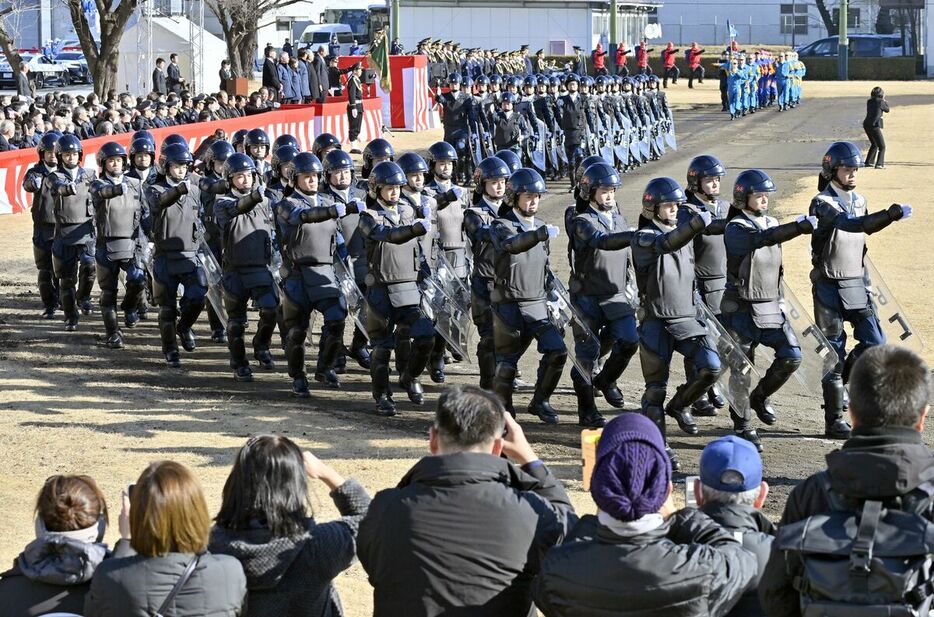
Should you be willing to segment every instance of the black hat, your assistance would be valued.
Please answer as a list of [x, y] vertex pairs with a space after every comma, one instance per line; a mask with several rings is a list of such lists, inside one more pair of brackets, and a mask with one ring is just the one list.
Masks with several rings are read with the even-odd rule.
[[544, 54], [543, 49], [540, 49], [535, 52], [535, 55]]
[[141, 112], [143, 112], [149, 109], [151, 109], [151, 103], [148, 101], [144, 100], [138, 104], [136, 109]]
[[524, 44], [520, 46], [520, 51], [524, 51], [529, 49], [529, 45], [528, 44]]
[[575, 46], [577, 45], [573, 46], [573, 50], [578, 51], [582, 51], [582, 48], [579, 46]]
[[329, 63], [338, 59], [338, 56], [334, 55], [329, 55], [325, 57], [325, 60]]

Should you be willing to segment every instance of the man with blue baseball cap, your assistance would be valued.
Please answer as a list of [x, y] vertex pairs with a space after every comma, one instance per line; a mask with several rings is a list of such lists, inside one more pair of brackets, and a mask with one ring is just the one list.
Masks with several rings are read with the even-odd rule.
[[759, 616], [763, 614], [756, 592], [759, 580], [768, 560], [776, 527], [760, 510], [768, 494], [768, 484], [762, 480], [762, 464], [760, 456], [754, 444], [736, 435], [729, 435], [709, 443], [704, 449], [700, 458], [700, 481], [694, 485], [695, 498], [701, 511], [735, 536], [743, 544], [743, 548], [756, 556], [758, 567], [756, 581], [727, 615], [731, 617]]

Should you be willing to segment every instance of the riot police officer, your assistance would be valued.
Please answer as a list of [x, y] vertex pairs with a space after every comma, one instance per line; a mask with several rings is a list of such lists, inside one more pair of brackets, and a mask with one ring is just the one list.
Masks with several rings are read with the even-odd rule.
[[278, 218], [281, 224], [284, 260], [288, 273], [283, 282], [282, 312], [287, 333], [286, 352], [289, 375], [293, 380], [292, 393], [300, 397], [309, 397], [308, 381], [305, 372], [305, 341], [312, 311], [318, 310], [325, 322], [320, 340], [315, 379], [334, 388], [340, 388], [340, 381], [334, 370], [335, 362], [342, 349], [347, 307], [334, 271], [334, 261], [343, 245], [339, 230], [339, 222], [346, 212], [346, 206], [338, 201], [324, 207], [318, 200], [318, 188], [324, 168], [319, 160], [312, 153], [301, 153], [292, 160], [290, 174], [290, 185], [295, 188], [279, 206]]
[[33, 223], [33, 250], [35, 263], [38, 271], [38, 285], [40, 297], [44, 307], [43, 317], [50, 319], [54, 317], [59, 305], [59, 295], [58, 280], [54, 275], [52, 261], [52, 247], [55, 230], [54, 197], [48, 185], [44, 185], [45, 177], [57, 170], [58, 165], [55, 150], [56, 141], [61, 137], [60, 133], [52, 131], [44, 134], [37, 147], [39, 161], [27, 170], [23, 183], [24, 191], [34, 194], [31, 212]]
[[[723, 233], [728, 220], [729, 203], [719, 198], [721, 182], [727, 171], [722, 163], [713, 155], [701, 155], [693, 159], [688, 167], [686, 187], [687, 201], [679, 208], [678, 221], [684, 223], [697, 212], [709, 212], [712, 217], [711, 223], [707, 225], [702, 233], [694, 237], [693, 244], [697, 289], [702, 299], [714, 315], [720, 316], [720, 305], [726, 285], [726, 253], [724, 245]], [[694, 416], [712, 416], [726, 404], [715, 383], [705, 396], [701, 396], [692, 406]], [[690, 374], [693, 369], [686, 358], [685, 371]]]
[[592, 370], [600, 355], [601, 339], [608, 338], [613, 348], [599, 374], [592, 378], [592, 385], [587, 383], [576, 367], [572, 370], [571, 375], [578, 401], [579, 425], [590, 428], [600, 428], [606, 423], [596, 406], [593, 389], [601, 391], [609, 404], [620, 409], [626, 403], [616, 383], [637, 350], [639, 339], [632, 300], [627, 297], [627, 286], [635, 283], [629, 280], [631, 256], [629, 248], [633, 234], [626, 226], [615, 200], [616, 189], [621, 185], [620, 177], [612, 165], [601, 162], [589, 166], [584, 172], [577, 192], [576, 215], [571, 220], [568, 231], [572, 261], [571, 277], [569, 283], [572, 301], [585, 320], [585, 325], [599, 338], [582, 342], [580, 337], [575, 351], [577, 359]]
[[503, 96], [500, 102], [501, 109], [494, 114], [493, 140], [494, 145], [497, 150], [507, 149], [517, 153], [521, 152], [524, 141], [532, 135], [532, 129], [525, 115], [513, 110], [516, 103], [516, 96], [508, 91]]
[[119, 273], [122, 269], [126, 277], [126, 294], [123, 305], [127, 323], [133, 322], [144, 287], [144, 272], [137, 258], [137, 240], [145, 213], [143, 209], [143, 186], [141, 181], [125, 174], [129, 158], [124, 148], [116, 142], [106, 142], [97, 153], [98, 166], [102, 175], [91, 183], [89, 191], [93, 201], [97, 232], [96, 268], [99, 288], [101, 289], [100, 306], [106, 333], [105, 345], [110, 348], [123, 348], [123, 338], [117, 321], [117, 289]]
[[55, 146], [58, 168], [47, 175], [44, 182], [53, 197], [53, 211], [55, 219], [55, 228], [52, 249], [52, 263], [55, 275], [59, 282], [60, 297], [66, 320], [65, 331], [75, 331], [79, 320], [78, 307], [85, 314], [90, 314], [90, 295], [96, 273], [92, 247], [94, 242], [93, 209], [89, 191], [91, 183], [96, 179], [95, 173], [80, 166], [83, 150], [80, 140], [72, 134], [66, 134], [58, 139]]
[[768, 398], [784, 385], [801, 363], [800, 345], [782, 310], [782, 244], [800, 235], [812, 233], [817, 224], [815, 216], [801, 216], [791, 223], [779, 225], [776, 219], [768, 216], [769, 194], [776, 191], [774, 183], [763, 170], [753, 169], [740, 172], [735, 181], [730, 220], [724, 232], [728, 263], [727, 289], [722, 302], [722, 322], [747, 357], [753, 359], [756, 346], [763, 345], [775, 350], [775, 359], [750, 394], [751, 376], [749, 372], [731, 371], [730, 388], [736, 393], [732, 400], [749, 404], [744, 409], [731, 406], [730, 413], [736, 434], [750, 441], [761, 451], [761, 443], [756, 429], [750, 426], [750, 407], [764, 424], [772, 425], [778, 420]]
[[[156, 150], [154, 139], [149, 131], [143, 130], [135, 132], [131, 140], [129, 155], [129, 169], [126, 176], [140, 180], [143, 185], [153, 182], [157, 175], [155, 167]], [[137, 258], [140, 264], [146, 265], [150, 260], [149, 237], [151, 233], [151, 218], [146, 201], [143, 198], [142, 209], [143, 207], [142, 222], [137, 239]], [[139, 297], [139, 308], [135, 314], [125, 313], [127, 327], [134, 327], [139, 320], [145, 318], [148, 313], [148, 300], [152, 294], [151, 274], [144, 269], [144, 280], [145, 290]]]
[[252, 381], [252, 372], [246, 357], [244, 335], [247, 323], [247, 304], [251, 297], [259, 312], [259, 320], [253, 340], [254, 357], [264, 369], [274, 369], [274, 363], [268, 347], [276, 324], [276, 310], [279, 302], [278, 289], [269, 266], [273, 256], [273, 232], [269, 222], [271, 218], [269, 202], [257, 177], [258, 173], [251, 157], [238, 153], [230, 155], [224, 165], [224, 176], [231, 192], [218, 199], [214, 206], [217, 223], [223, 234], [224, 303], [228, 314], [228, 346], [231, 357], [230, 364], [238, 381]]
[[[850, 142], [834, 142], [823, 156], [819, 185], [820, 193], [812, 200], [809, 213], [818, 218], [818, 226], [812, 236], [811, 249], [813, 268], [810, 275], [815, 309], [815, 322], [830, 342], [840, 361], [822, 381], [826, 437], [845, 439], [850, 435], [850, 428], [844, 418], [845, 398], [844, 387], [853, 364], [867, 348], [886, 342], [872, 302], [866, 289], [864, 259], [866, 252], [866, 235], [879, 232], [892, 223], [910, 217], [911, 206], [894, 204], [883, 210], [869, 214], [866, 198], [855, 192], [858, 169], [864, 165], [859, 148]], [[851, 323], [857, 344], [847, 355], [844, 322]]]
[[262, 128], [255, 128], [248, 131], [244, 140], [244, 148], [245, 152], [253, 161], [256, 170], [257, 178], [261, 184], [267, 184], [271, 168], [270, 164], [267, 160], [270, 154], [270, 141], [267, 133]]
[[[298, 148], [289, 144], [285, 144], [274, 149], [270, 163], [270, 168], [268, 180], [264, 189], [264, 193], [273, 208], [284, 198], [289, 186], [287, 175], [289, 169], [289, 165], [292, 161], [300, 152]], [[275, 217], [275, 211], [271, 212]]]
[[547, 424], [557, 424], [558, 417], [549, 400], [559, 381], [567, 358], [567, 350], [561, 335], [548, 318], [548, 299], [553, 293], [549, 263], [549, 241], [558, 235], [560, 229], [535, 218], [542, 195], [548, 191], [538, 171], [522, 168], [509, 177], [506, 194], [491, 229], [495, 278], [491, 295], [496, 363], [494, 390], [503, 400], [507, 410], [514, 415], [513, 394], [519, 360], [533, 338], [538, 341], [538, 349], [543, 354], [539, 364], [536, 385], [528, 411]]
[[491, 307], [491, 293], [495, 276], [494, 261], [494, 251], [490, 227], [497, 217], [506, 189], [506, 181], [513, 173], [503, 160], [497, 157], [489, 157], [480, 162], [477, 171], [477, 183], [474, 190], [472, 205], [464, 212], [464, 228], [470, 243], [473, 259], [470, 284], [471, 294], [471, 315], [479, 336], [477, 355], [480, 374], [479, 384], [482, 389], [492, 389], [496, 365], [493, 322]]
[[[153, 237], [155, 245], [155, 255], [153, 261], [153, 293], [156, 304], [160, 306], [159, 321], [162, 348], [167, 364], [172, 367], [180, 367], [177, 336], [186, 351], [195, 351], [196, 343], [192, 328], [204, 306], [207, 289], [206, 274], [197, 254], [201, 240], [200, 224], [201, 210], [200, 190], [191, 170], [193, 158], [186, 144], [176, 143], [162, 149], [157, 167], [158, 176], [154, 182], [144, 187], [146, 200], [153, 220]], [[179, 307], [177, 296], [179, 285], [185, 286]]]
[[[689, 406], [715, 383], [721, 371], [720, 359], [715, 344], [707, 334], [706, 324], [698, 318], [694, 289], [693, 251], [690, 241], [710, 223], [712, 217], [709, 212], [698, 212], [679, 226], [677, 219], [678, 207], [687, 200], [680, 185], [673, 178], [661, 177], [650, 180], [643, 193], [642, 208], [632, 250], [641, 305], [643, 313], [639, 329], [641, 363], [646, 386], [642, 401], [642, 412], [657, 424], [665, 436], [665, 415], [672, 416], [686, 434], [696, 434], [698, 429]], [[666, 405], [665, 401], [671, 361], [674, 350], [693, 361], [694, 371]], [[678, 468], [678, 460], [674, 452], [669, 452], [674, 470]]]
[[[222, 264], [223, 238], [223, 232], [217, 224], [214, 206], [219, 196], [226, 194], [229, 190], [224, 174], [224, 165], [229, 157], [235, 153], [233, 146], [226, 141], [218, 140], [211, 144], [204, 158], [204, 173], [199, 182], [206, 242], [216, 261]], [[208, 304], [207, 312], [212, 341], [218, 343], [227, 343], [226, 325], [212, 305]]]
[[361, 178], [357, 180], [356, 185], [357, 192], [362, 195], [366, 195], [368, 188], [368, 181], [369, 175], [374, 166], [379, 163], [385, 161], [393, 161], [395, 154], [394, 149], [390, 142], [382, 138], [377, 138], [370, 141], [365, 147], [362, 154]]
[[[318, 194], [320, 205], [327, 206], [338, 204], [345, 206], [345, 212], [340, 219], [340, 231], [344, 241], [355, 281], [360, 289], [365, 293], [368, 268], [367, 255], [364, 238], [359, 229], [359, 215], [365, 208], [363, 197], [353, 186], [354, 172], [353, 161], [349, 154], [339, 149], [331, 148], [323, 160], [324, 176], [324, 187]], [[351, 346], [347, 353], [364, 369], [370, 369], [370, 354], [367, 348], [367, 336], [355, 326]], [[338, 371], [342, 370], [346, 361], [342, 353], [337, 361]]]
[[314, 140], [312, 145], [311, 152], [323, 163], [327, 154], [334, 149], [341, 149], [340, 141], [337, 137], [330, 133], [320, 133]]
[[469, 132], [472, 126], [475, 131], [480, 118], [475, 100], [471, 94], [461, 90], [461, 79], [459, 74], [453, 72], [449, 77], [449, 85], [450, 91], [436, 96], [436, 103], [442, 106], [443, 112], [444, 141], [453, 146], [458, 155], [459, 166], [455, 171], [458, 182], [462, 184], [466, 183], [466, 161], [470, 159], [468, 148]]
[[406, 184], [405, 174], [396, 163], [387, 161], [376, 165], [371, 174], [366, 208], [360, 215], [359, 230], [365, 240], [369, 270], [366, 295], [367, 306], [366, 317], [367, 328], [373, 349], [370, 368], [374, 398], [377, 402], [376, 413], [385, 416], [395, 415], [396, 411], [389, 384], [389, 358], [395, 345], [394, 329], [397, 325], [407, 327], [413, 348], [398, 382], [413, 403], [422, 405], [424, 397], [419, 378], [429, 359], [435, 333], [433, 325], [420, 309], [421, 297], [417, 281], [424, 266], [418, 239], [431, 231], [430, 219], [420, 216], [406, 203], [400, 200], [401, 187]]

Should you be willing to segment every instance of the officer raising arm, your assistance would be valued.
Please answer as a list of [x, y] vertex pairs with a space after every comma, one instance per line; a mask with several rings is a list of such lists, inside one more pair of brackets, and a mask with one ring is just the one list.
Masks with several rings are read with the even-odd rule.
[[799, 216], [795, 221], [782, 225], [766, 214], [769, 207], [769, 194], [776, 191], [773, 181], [760, 169], [742, 171], [735, 180], [730, 220], [725, 233], [728, 267], [727, 290], [722, 302], [723, 314], [722, 321], [747, 357], [753, 358], [756, 347], [761, 344], [775, 350], [775, 358], [754, 390], [750, 394], [751, 374], [731, 371], [730, 388], [735, 390], [734, 402], [749, 402], [743, 409], [731, 407], [730, 412], [736, 434], [752, 442], [758, 450], [762, 449], [757, 431], [750, 426], [750, 407], [763, 423], [770, 425], [776, 422], [776, 415], [768, 398], [785, 384], [802, 362], [800, 345], [781, 308], [782, 258], [781, 244], [803, 234], [811, 234], [818, 221], [812, 216]]
[[305, 341], [312, 311], [317, 310], [322, 314], [325, 323], [320, 341], [315, 379], [332, 387], [340, 387], [340, 381], [333, 368], [342, 349], [347, 307], [337, 280], [334, 268], [334, 258], [343, 247], [339, 229], [339, 220], [346, 212], [346, 206], [340, 202], [322, 206], [317, 194], [323, 166], [316, 156], [310, 153], [300, 153], [290, 164], [290, 183], [295, 190], [279, 205], [279, 217], [283, 230], [283, 252], [288, 272], [283, 283], [282, 310], [287, 333], [286, 353], [289, 375], [293, 380], [292, 393], [300, 397], [309, 397], [308, 381], [305, 372]]
[[57, 160], [54, 146], [61, 134], [52, 130], [43, 135], [37, 147], [39, 161], [27, 170], [23, 183], [24, 190], [34, 195], [31, 211], [33, 223], [33, 246], [34, 258], [38, 273], [38, 285], [40, 297], [44, 307], [43, 318], [50, 319], [54, 317], [59, 305], [59, 294], [58, 281], [53, 272], [52, 257], [52, 244], [55, 230], [54, 197], [50, 185], [43, 184], [45, 177], [57, 170]]
[[[662, 177], [650, 180], [643, 194], [639, 227], [632, 249], [643, 314], [639, 331], [642, 369], [646, 385], [642, 401], [642, 412], [654, 422], [665, 436], [665, 415], [673, 416], [683, 432], [693, 435], [699, 432], [689, 407], [715, 383], [721, 371], [720, 359], [715, 344], [707, 334], [706, 324], [698, 318], [694, 288], [693, 250], [690, 243], [712, 220], [710, 212], [699, 212], [678, 226], [676, 218], [679, 206], [687, 199], [679, 183], [670, 178]], [[674, 350], [691, 359], [694, 369], [666, 406], [665, 401], [671, 361]], [[673, 469], [679, 469], [677, 456], [669, 449]]]
[[[866, 349], [886, 342], [866, 286], [864, 260], [867, 249], [866, 235], [881, 231], [892, 223], [910, 217], [912, 212], [911, 206], [894, 204], [883, 210], [869, 214], [866, 199], [855, 192], [857, 173], [863, 162], [860, 150], [851, 142], [834, 142], [824, 155], [819, 182], [820, 193], [811, 201], [810, 214], [817, 217], [819, 223], [811, 239], [812, 264], [811, 279], [815, 310], [815, 322], [834, 348], [839, 360], [833, 371], [827, 374], [822, 385], [823, 390], [826, 437], [842, 439], [849, 438], [850, 430], [843, 413], [846, 406], [844, 385], [847, 381], [853, 364]], [[857, 344], [847, 355], [844, 322], [851, 323]]]
[[432, 323], [420, 310], [421, 295], [417, 283], [422, 262], [417, 239], [431, 230], [430, 213], [417, 213], [408, 205], [400, 200], [401, 187], [407, 183], [404, 172], [396, 163], [387, 161], [377, 165], [371, 173], [367, 207], [360, 215], [359, 229], [365, 241], [369, 270], [366, 295], [367, 305], [366, 317], [368, 334], [373, 348], [370, 371], [377, 415], [389, 416], [397, 414], [389, 385], [389, 358], [395, 345], [394, 330], [396, 326], [406, 327], [412, 340], [412, 352], [406, 363], [405, 373], [401, 375], [399, 383], [414, 404], [423, 403], [423, 391], [418, 379], [427, 364], [432, 347], [435, 331]]
[[493, 389], [503, 399], [506, 409], [514, 416], [513, 395], [519, 360], [533, 339], [538, 340], [538, 349], [542, 353], [534, 393], [527, 410], [547, 424], [556, 424], [559, 416], [548, 401], [559, 381], [567, 358], [567, 350], [561, 335], [548, 319], [547, 299], [550, 292], [549, 240], [558, 236], [559, 229], [535, 218], [542, 195], [547, 191], [544, 181], [537, 171], [524, 167], [510, 176], [505, 197], [492, 227], [495, 279], [492, 295], [494, 338], [497, 363]]

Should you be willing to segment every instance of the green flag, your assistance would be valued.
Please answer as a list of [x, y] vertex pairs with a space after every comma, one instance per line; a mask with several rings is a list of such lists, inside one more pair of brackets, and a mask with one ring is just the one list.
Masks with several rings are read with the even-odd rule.
[[380, 85], [383, 90], [387, 92], [391, 91], [391, 79], [389, 61], [388, 38], [385, 33], [385, 30], [380, 30], [376, 34], [367, 55], [369, 66], [378, 73], [380, 81]]

